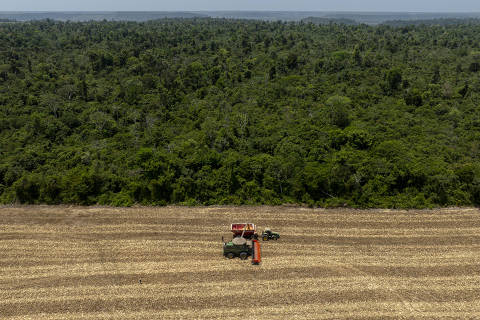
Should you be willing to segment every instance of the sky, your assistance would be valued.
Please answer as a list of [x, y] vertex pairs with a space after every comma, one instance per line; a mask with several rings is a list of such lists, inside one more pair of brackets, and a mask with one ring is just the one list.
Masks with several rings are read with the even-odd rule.
[[480, 12], [480, 0], [389, 0], [0, 0], [0, 11], [202, 11], [225, 10], [261, 10], [284, 11], [350, 11], [405, 12]]

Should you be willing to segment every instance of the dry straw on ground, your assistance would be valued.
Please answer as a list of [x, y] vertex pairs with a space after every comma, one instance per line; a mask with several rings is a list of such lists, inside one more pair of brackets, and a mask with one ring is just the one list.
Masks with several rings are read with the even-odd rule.
[[[448, 209], [431, 211], [351, 210], [326, 210], [289, 207], [125, 208], [41, 207], [0, 208], [0, 319], [223, 319], [240, 317], [247, 319], [480, 319], [480, 211], [476, 209]], [[263, 243], [263, 264], [254, 267], [247, 261], [227, 260], [222, 257], [221, 236], [229, 237], [229, 223], [249, 221], [281, 233], [281, 241]]]

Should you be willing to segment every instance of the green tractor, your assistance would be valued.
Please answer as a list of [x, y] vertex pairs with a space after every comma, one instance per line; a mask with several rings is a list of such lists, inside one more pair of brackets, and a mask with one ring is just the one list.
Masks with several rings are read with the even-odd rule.
[[280, 237], [279, 233], [273, 232], [269, 229], [267, 229], [269, 228], [265, 229], [261, 236], [262, 240], [265, 241], [274, 240], [278, 240]]

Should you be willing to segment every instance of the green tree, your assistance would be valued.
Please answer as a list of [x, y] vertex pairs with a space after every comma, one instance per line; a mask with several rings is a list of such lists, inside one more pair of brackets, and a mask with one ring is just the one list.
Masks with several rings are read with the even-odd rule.
[[351, 101], [348, 97], [340, 96], [332, 96], [326, 101], [326, 105], [328, 109], [328, 115], [330, 123], [341, 128], [345, 128], [350, 124], [350, 120], [349, 113], [351, 105]]

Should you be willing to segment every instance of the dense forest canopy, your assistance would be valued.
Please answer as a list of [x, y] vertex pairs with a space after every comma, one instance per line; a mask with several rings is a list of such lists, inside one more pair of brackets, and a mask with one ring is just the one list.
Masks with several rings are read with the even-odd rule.
[[480, 26], [471, 24], [444, 26], [354, 26], [216, 19], [166, 19], [152, 22], [95, 22], [81, 23], [44, 21], [0, 24], [0, 202], [5, 203], [62, 203], [124, 205], [141, 204], [265, 204], [299, 203], [322, 206], [345, 205], [363, 207], [419, 207], [480, 204]]

